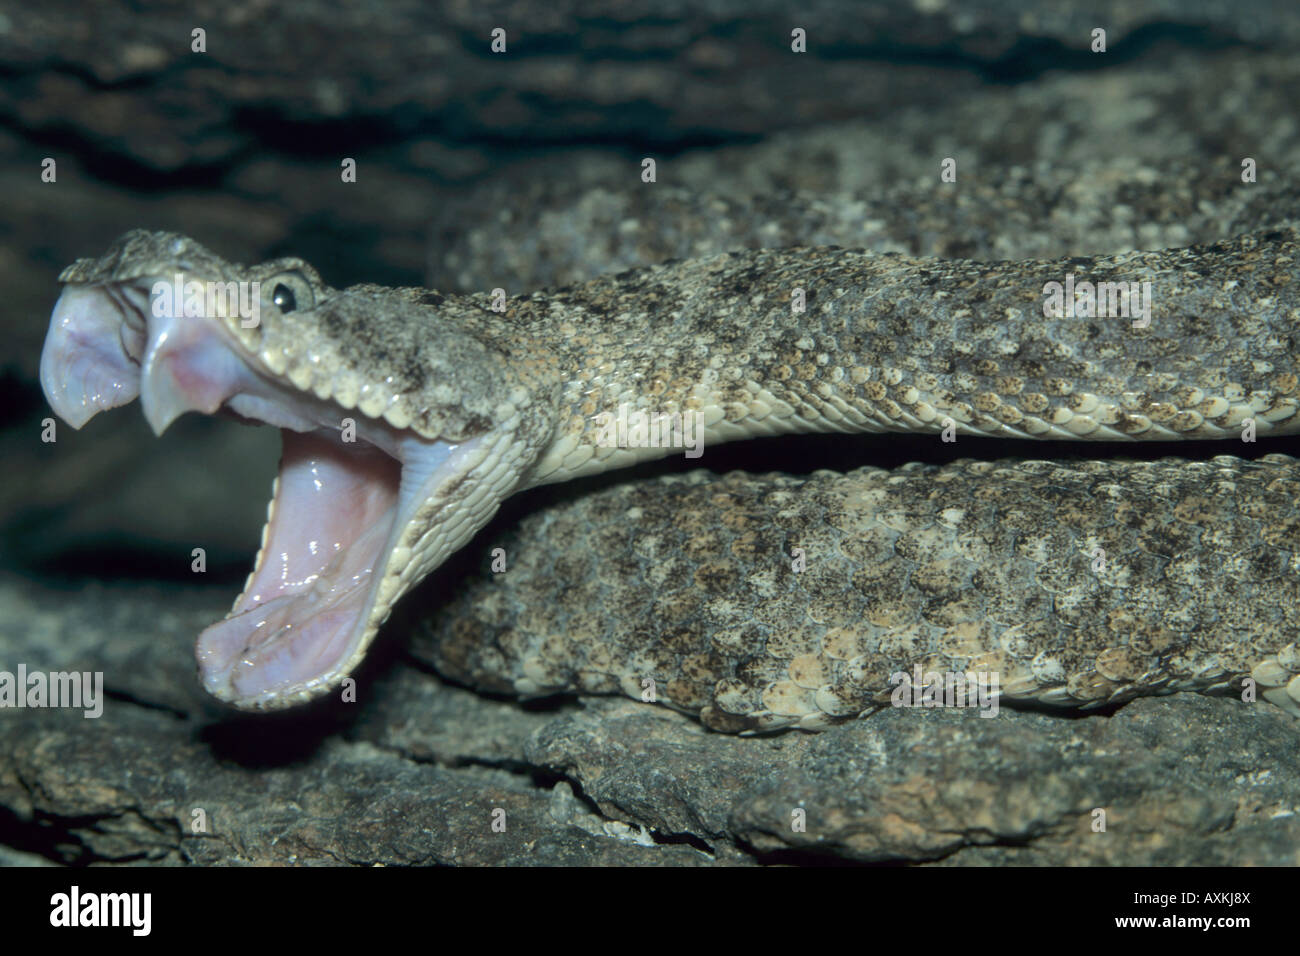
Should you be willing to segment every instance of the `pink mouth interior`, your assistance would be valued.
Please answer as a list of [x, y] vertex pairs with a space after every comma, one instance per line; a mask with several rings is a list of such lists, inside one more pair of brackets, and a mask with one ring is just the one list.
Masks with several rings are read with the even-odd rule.
[[[259, 562], [229, 616], [201, 633], [196, 648], [202, 682], [213, 695], [243, 707], [259, 708], [291, 702], [338, 681], [367, 634], [386, 562], [412, 512], [459, 469], [472, 441], [458, 445], [419, 437], [297, 390], [252, 368], [219, 319], [152, 314], [147, 279], [133, 284], [67, 287], [53, 313], [41, 365], [42, 385], [53, 409], [76, 428], [98, 412], [141, 397], [146, 416], [158, 433], [183, 411], [229, 412], [281, 428], [283, 449], [276, 494]], [[356, 422], [356, 441], [341, 441], [339, 424], [348, 416]]]
[[272, 690], [306, 683], [348, 656], [353, 627], [364, 617], [373, 576], [392, 530], [401, 472], [399, 462], [376, 450], [348, 450], [336, 438], [317, 433], [300, 434], [282, 428], [283, 449], [276, 500], [260, 562], [228, 618], [207, 628], [199, 637], [196, 652], [205, 677], [219, 675], [242, 697], [253, 698]]

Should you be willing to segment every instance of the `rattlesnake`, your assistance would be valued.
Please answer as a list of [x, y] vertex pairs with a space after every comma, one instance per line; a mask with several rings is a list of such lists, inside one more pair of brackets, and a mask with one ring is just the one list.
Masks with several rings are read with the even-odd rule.
[[[199, 637], [200, 676], [211, 693], [247, 710], [286, 706], [329, 691], [354, 669], [396, 601], [473, 537], [510, 493], [659, 457], [672, 449], [603, 447], [592, 423], [604, 412], [698, 413], [707, 445], [759, 435], [904, 431], [1067, 439], [1227, 438], [1298, 431], [1296, 229], [1280, 228], [1204, 247], [1093, 258], [989, 263], [916, 259], [829, 247], [751, 251], [679, 261], [515, 298], [364, 286], [334, 291], [297, 258], [239, 267], [179, 235], [132, 231], [103, 255], [68, 267], [42, 358], [42, 382], [52, 407], [74, 426], [139, 394], [156, 431], [185, 410], [224, 411], [281, 426], [286, 450], [256, 566], [231, 615]], [[889, 675], [917, 664], [996, 669], [1006, 698], [1085, 706], [1176, 689], [1225, 689], [1247, 674], [1278, 704], [1298, 709], [1300, 656], [1291, 640], [1296, 463], [1277, 455], [1253, 463], [1223, 456], [1211, 462], [973, 463], [798, 478], [694, 475], [608, 489], [527, 522], [507, 549], [518, 563], [434, 623], [439, 665], [474, 682], [527, 694], [562, 689], [644, 692], [726, 730], [827, 726], [888, 702]], [[1150, 319], [1044, 317], [1044, 288], [1067, 278], [1152, 284]], [[179, 273], [188, 281], [261, 283], [261, 320], [154, 313], [153, 284]], [[791, 569], [796, 546], [807, 569]]]

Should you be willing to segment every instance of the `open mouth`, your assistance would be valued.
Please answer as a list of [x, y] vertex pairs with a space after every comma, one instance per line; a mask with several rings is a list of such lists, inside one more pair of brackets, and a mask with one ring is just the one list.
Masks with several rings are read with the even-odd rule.
[[387, 615], [401, 587], [393, 577], [414, 543], [405, 539], [414, 515], [475, 465], [480, 438], [454, 443], [424, 437], [296, 386], [263, 368], [219, 318], [156, 314], [148, 292], [154, 283], [145, 278], [112, 284], [67, 286], [56, 304], [41, 360], [41, 381], [48, 401], [59, 416], [77, 429], [98, 412], [141, 398], [144, 414], [157, 434], [185, 411], [223, 414], [280, 428], [284, 447], [260, 549], [252, 573], [227, 618], [203, 630], [196, 647], [201, 680], [211, 694], [245, 709], [266, 709], [303, 701], [338, 683], [360, 659], [372, 634]]

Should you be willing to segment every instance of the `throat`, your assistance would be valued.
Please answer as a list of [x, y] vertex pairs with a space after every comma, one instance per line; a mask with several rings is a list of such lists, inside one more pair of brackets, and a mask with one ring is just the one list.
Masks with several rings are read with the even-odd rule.
[[282, 428], [283, 450], [280, 470], [255, 568], [228, 618], [203, 631], [197, 649], [203, 679], [211, 692], [254, 699], [287, 687], [308, 684], [333, 662], [347, 656], [347, 647], [366, 611], [375, 576], [383, 571], [396, 517], [402, 469], [399, 461], [367, 445], [346, 446], [335, 433], [313, 432], [302, 434]]

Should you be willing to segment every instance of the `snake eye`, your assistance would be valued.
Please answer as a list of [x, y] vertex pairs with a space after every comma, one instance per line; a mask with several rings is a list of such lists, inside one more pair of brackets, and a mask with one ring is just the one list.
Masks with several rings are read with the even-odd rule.
[[281, 283], [276, 285], [274, 290], [272, 299], [281, 312], [292, 312], [296, 307], [296, 299], [291, 290]]
[[309, 310], [314, 307], [314, 294], [311, 286], [303, 275], [295, 270], [278, 274], [263, 282], [263, 289], [270, 289], [269, 302], [283, 314], [301, 310]]

